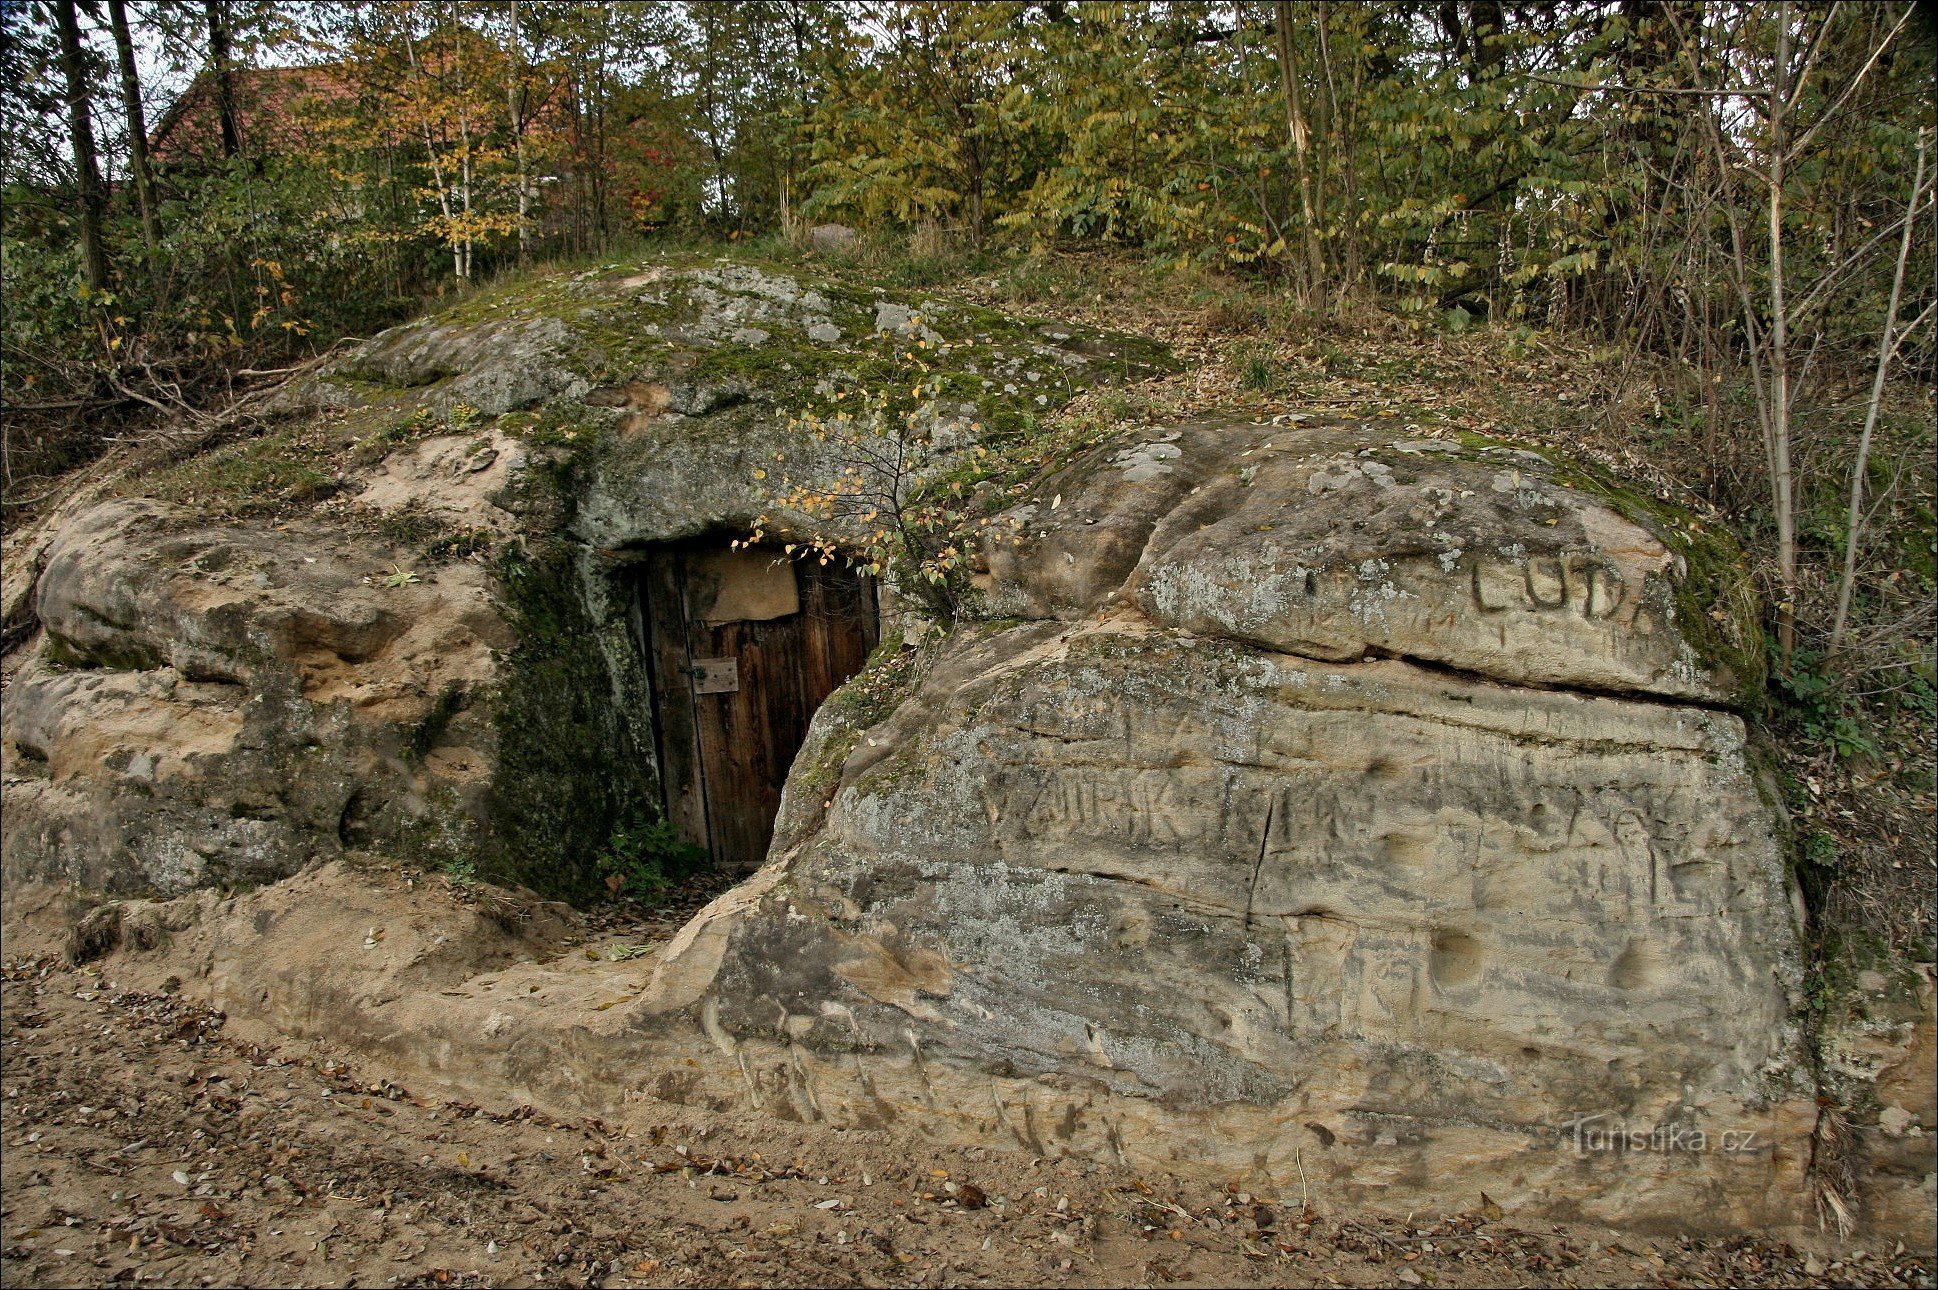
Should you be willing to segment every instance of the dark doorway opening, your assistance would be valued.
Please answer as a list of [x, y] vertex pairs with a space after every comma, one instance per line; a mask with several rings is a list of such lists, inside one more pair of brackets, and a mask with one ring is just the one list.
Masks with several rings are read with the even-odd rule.
[[732, 870], [756, 868], [765, 858], [784, 782], [815, 711], [833, 690], [861, 669], [879, 636], [874, 580], [830, 562], [796, 561], [768, 547], [735, 550], [723, 544], [693, 543], [652, 548], [637, 568], [641, 634], [652, 677], [659, 762], [668, 818], [681, 839], [708, 849], [716, 866]]

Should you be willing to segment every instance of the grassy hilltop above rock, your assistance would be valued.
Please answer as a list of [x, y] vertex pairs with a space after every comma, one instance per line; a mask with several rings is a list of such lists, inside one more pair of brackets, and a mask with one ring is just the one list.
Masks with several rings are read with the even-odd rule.
[[[367, 1059], [456, 1090], [483, 1073], [547, 1105], [608, 1113], [614, 1063], [648, 1072], [701, 1040], [720, 1056], [653, 1077], [653, 1098], [870, 1128], [912, 1119], [947, 1137], [1194, 1175], [1251, 1171], [1259, 1188], [1317, 1182], [1352, 1206], [1439, 1205], [1449, 1188], [1621, 1224], [1675, 1222], [1705, 1195], [1711, 1226], [1794, 1221], [1827, 1194], [1898, 1226], [1916, 1206], [1920, 1116], [1900, 1086], [1924, 1033], [1919, 912], [1858, 924], [1850, 912], [1929, 880], [1902, 860], [1931, 822], [1906, 764], [1869, 782], [1865, 817], [1894, 823], [1865, 864], [1822, 863], [1857, 816], [1853, 757], [1809, 750], [1795, 688], [1773, 684], [1752, 554], [1672, 462], [1650, 460], [1634, 375], [1534, 336], [1418, 330], [1374, 314], [1315, 323], [1232, 281], [1092, 259], [981, 259], [957, 282], [918, 262], [777, 254], [616, 259], [511, 277], [325, 357], [230, 416], [105, 458], [9, 543], [6, 773], [9, 883], [80, 892], [70, 951], [161, 966], [198, 945], [207, 998], [274, 1031], [307, 1014]], [[876, 579], [881, 644], [790, 748], [767, 865], [659, 944], [637, 985], [592, 1005], [613, 970], [537, 951], [562, 1002], [530, 1012], [512, 1049], [470, 999], [530, 926], [580, 926], [565, 906], [639, 908], [701, 859], [673, 829], [678, 749], [663, 697], [690, 684], [647, 639], [653, 553], [719, 547], [758, 535], [778, 558], [854, 566]], [[1582, 1191], [1552, 1125], [1606, 1102], [1605, 1115], [1772, 1142], [1753, 1162], [1702, 1156]], [[385, 873], [485, 912], [386, 941]], [[367, 930], [362, 961], [263, 932], [326, 903]], [[1829, 1096], [1851, 1120], [1841, 1182], [1805, 1163]], [[1916, 709], [1877, 709], [1869, 757], [1916, 729]], [[236, 901], [297, 902], [265, 922]]]

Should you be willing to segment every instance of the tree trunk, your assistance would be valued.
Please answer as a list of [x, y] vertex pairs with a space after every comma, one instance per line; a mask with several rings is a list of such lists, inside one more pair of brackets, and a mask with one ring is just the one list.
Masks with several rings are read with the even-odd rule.
[[407, 28], [403, 36], [410, 72], [412, 93], [415, 100], [412, 106], [417, 116], [444, 224], [444, 231], [454, 259], [454, 276], [460, 279], [465, 277], [465, 265], [462, 251], [457, 237], [452, 205], [451, 185], [447, 182], [430, 126], [428, 103], [427, 75], [416, 55], [415, 39]]
[[119, 66], [122, 98], [129, 139], [131, 169], [144, 244], [151, 256], [157, 249], [160, 241], [157, 217], [157, 208], [147, 143], [145, 116], [124, 0], [109, 0], [108, 7]]
[[61, 52], [60, 61], [65, 83], [71, 145], [80, 203], [80, 245], [83, 274], [88, 287], [99, 292], [107, 287], [109, 268], [103, 228], [105, 191], [98, 166], [96, 146], [89, 111], [87, 75], [74, 0], [57, 0], [56, 11]]
[[1828, 657], [1839, 653], [1845, 636], [1863, 526], [1863, 491], [1873, 438], [1882, 405], [1890, 365], [1903, 338], [1917, 323], [1899, 333], [1896, 325], [1900, 301], [1923, 192], [1931, 134], [1920, 129], [1914, 181], [1906, 212], [1870, 397], [1853, 464], [1846, 521], [1844, 562], [1839, 580], [1835, 614], [1826, 651]]
[[1469, 14], [1471, 34], [1470, 47], [1474, 80], [1479, 80], [1495, 75], [1502, 65], [1505, 55], [1505, 47], [1501, 39], [1503, 32], [1503, 6], [1499, 0], [1473, 0]]
[[972, 243], [980, 244], [983, 232], [985, 189], [985, 167], [979, 143], [969, 131], [965, 130], [962, 136], [967, 183], [968, 215]]
[[1296, 53], [1292, 37], [1293, 4], [1289, 0], [1275, 0], [1275, 33], [1290, 140], [1294, 150], [1301, 209], [1305, 267], [1303, 302], [1307, 304], [1321, 287], [1324, 271], [1309, 165], [1309, 130], [1304, 114]]
[[602, 20], [599, 49], [594, 69], [592, 117], [594, 150], [593, 154], [594, 236], [598, 247], [603, 250], [609, 243], [609, 189], [607, 169], [607, 67], [611, 28]]
[[[1325, 177], [1330, 171], [1333, 157], [1339, 158], [1344, 172], [1344, 248], [1341, 277], [1337, 285], [1340, 300], [1357, 280], [1359, 258], [1356, 225], [1357, 194], [1355, 148], [1354, 141], [1347, 129], [1330, 45], [1329, 28], [1331, 17], [1326, 0], [1318, 0], [1316, 7], [1318, 43], [1326, 95], [1325, 155], [1320, 172], [1321, 185], [1318, 204], [1323, 219]], [[1357, 86], [1351, 91], [1356, 100]]]
[[530, 188], [523, 102], [525, 68], [520, 37], [519, 0], [509, 0], [510, 22], [510, 75], [508, 85], [508, 106], [516, 153], [518, 263], [522, 267], [530, 262], [530, 235], [529, 222]]
[[1794, 512], [1794, 482], [1790, 430], [1790, 382], [1783, 226], [1786, 136], [1785, 123], [1788, 94], [1787, 76], [1790, 51], [1790, 4], [1778, 5], [1777, 56], [1768, 98], [1769, 197], [1767, 205], [1769, 249], [1770, 357], [1770, 458], [1773, 512], [1777, 531], [1779, 594], [1777, 613], [1779, 654], [1786, 674], [1794, 651], [1797, 586], [1796, 524]]
[[574, 251], [583, 254], [592, 247], [592, 235], [589, 216], [594, 207], [594, 189], [589, 161], [592, 155], [590, 115], [586, 109], [588, 76], [584, 66], [576, 66], [573, 73], [571, 110], [573, 118], [574, 157], [573, 174], [578, 192], [571, 211], [575, 242]]
[[235, 102], [231, 58], [231, 38], [225, 0], [205, 0], [205, 13], [208, 31], [209, 55], [216, 86], [221, 144], [225, 159], [233, 159], [241, 149]]
[[804, 12], [799, 0], [791, 0], [788, 9], [788, 18], [794, 53], [790, 73], [794, 98], [794, 116], [784, 148], [784, 168], [782, 182], [782, 230], [784, 235], [791, 238], [795, 233], [791, 198], [799, 158], [797, 154], [806, 131], [808, 113], [807, 94], [808, 60]]
[[717, 78], [718, 40], [715, 20], [717, 11], [710, 6], [700, 8], [703, 37], [704, 57], [698, 72], [705, 129], [705, 138], [711, 163], [711, 186], [719, 204], [720, 216], [723, 226], [731, 223], [724, 149], [721, 139], [720, 111], [717, 99]]
[[451, 11], [454, 60], [459, 108], [460, 146], [459, 159], [460, 206], [463, 216], [462, 240], [458, 276], [468, 283], [472, 276], [473, 253], [472, 184], [473, 172], [469, 124], [469, 109], [462, 58], [464, 30], [454, 4]]

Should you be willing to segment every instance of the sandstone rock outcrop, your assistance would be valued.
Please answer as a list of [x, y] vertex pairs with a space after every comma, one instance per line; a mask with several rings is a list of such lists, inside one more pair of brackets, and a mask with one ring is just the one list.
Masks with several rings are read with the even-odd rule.
[[[276, 956], [273, 927], [312, 896], [332, 934], [379, 917], [340, 864], [254, 897], [195, 896], [130, 916], [196, 944], [210, 997], [271, 1027], [320, 1027], [434, 1078], [601, 1109], [640, 1095], [851, 1124], [906, 1120], [943, 1136], [1150, 1165], [1391, 1210], [1472, 1205], [1481, 1191], [1523, 1212], [1712, 1228], [1801, 1221], [1817, 1110], [1800, 1018], [1800, 913], [1744, 712], [1763, 657], [1732, 548], [1684, 516], [1568, 463], [1510, 446], [1295, 417], [1270, 426], [1221, 418], [1125, 433], [1045, 480], [988, 526], [974, 587], [978, 618], [892, 648], [822, 708], [792, 769], [767, 866], [691, 922], [659, 957], [571, 984], [580, 1012], [426, 998], [477, 967], [418, 925], [356, 963]], [[800, 399], [879, 382], [885, 348], [948, 350], [947, 378], [921, 409], [945, 452], [1152, 359], [1129, 340], [729, 264], [618, 267], [500, 293], [380, 336], [286, 397], [284, 412], [335, 434], [345, 462], [320, 504], [218, 525], [182, 495], [77, 504], [42, 545], [31, 613], [9, 568], [7, 630], [38, 620], [36, 642], [9, 655], [5, 743], [8, 879], [55, 877], [114, 894], [250, 884], [361, 850], [429, 862], [516, 855], [516, 881], [586, 863], [624, 813], [657, 792], [649, 673], [620, 576], [645, 545], [737, 530], [768, 506], [755, 473], [780, 454], [807, 471], [833, 468], [786, 415]], [[1918, 1106], [1876, 1116], [1872, 1147], [1916, 1188]], [[1893, 1032], [1878, 1069], [1916, 1065], [1916, 1039]]]
[[[8, 756], [6, 856], [12, 876], [49, 876], [117, 894], [258, 882], [288, 874], [319, 853], [421, 830], [433, 818], [456, 830], [479, 815], [494, 748], [492, 732], [470, 701], [493, 677], [492, 649], [511, 645], [481, 566], [457, 564], [432, 582], [385, 583], [376, 549], [346, 553], [334, 532], [317, 524], [247, 531], [197, 522], [179, 508], [136, 498], [98, 503], [62, 525], [47, 551], [36, 610], [46, 636], [41, 656], [10, 680], [5, 701]], [[456, 848], [466, 838], [422, 839]]]
[[[895, 349], [920, 346], [946, 389], [918, 409], [945, 429], [1001, 424], [1054, 407], [1089, 385], [1150, 370], [1164, 355], [1148, 342], [833, 281], [816, 282], [742, 263], [627, 264], [519, 282], [371, 338], [273, 401], [281, 427], [150, 474], [88, 489], [32, 533], [9, 535], [6, 577], [5, 870], [10, 879], [53, 878], [117, 896], [261, 882], [360, 848], [468, 867], [560, 894], [593, 894], [592, 858], [616, 828], [658, 809], [648, 669], [637, 642], [625, 568], [645, 544], [714, 533], [739, 535], [770, 503], [757, 478], [782, 453], [804, 478], [833, 468], [788, 420], [806, 401], [903, 379]], [[300, 463], [309, 490], [285, 506], [250, 495]]]
[[[689, 928], [640, 1006], [646, 1028], [690, 1017], [739, 1065], [745, 1087], [706, 1094], [856, 1122], [915, 1116], [1024, 1146], [1250, 1176], [1394, 1207], [1483, 1190], [1518, 1204], [1625, 1220], [1763, 1222], [1796, 1209], [1813, 1112], [1797, 1026], [1798, 912], [1741, 719], [1726, 708], [1743, 650], [1715, 650], [1727, 585], [1693, 594], [1687, 542], [1556, 481], [1548, 463], [1504, 449], [1400, 441], [1360, 427], [1291, 428], [1209, 423], [1114, 444], [1044, 485], [989, 551], [988, 602], [1024, 621], [962, 629], [940, 644], [914, 693], [877, 726], [828, 719], [803, 754], [768, 869]], [[1659, 1145], [1610, 1155], [1615, 1129]], [[839, 765], [831, 785], [809, 789], [816, 765]]]
[[[1728, 602], [1737, 573], [1698, 568], [1668, 542], [1593, 493], [1557, 485], [1554, 465], [1522, 449], [1464, 450], [1459, 443], [1290, 427], [1247, 433], [1215, 424], [1177, 429], [1115, 450], [1059, 493], [1061, 505], [1021, 515], [1021, 538], [990, 550], [993, 610], [1065, 616], [1089, 612], [1119, 588], [1153, 621], [1310, 658], [1353, 662], [1369, 654], [1404, 657], [1516, 683], [1728, 703], [1760, 685], [1760, 658], [1714, 625], [1746, 621], [1748, 605]], [[1693, 590], [1704, 603], [1676, 606], [1682, 589]]]

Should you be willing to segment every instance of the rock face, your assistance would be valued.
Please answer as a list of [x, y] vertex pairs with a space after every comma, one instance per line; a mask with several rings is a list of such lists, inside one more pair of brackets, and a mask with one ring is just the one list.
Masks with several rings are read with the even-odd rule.
[[412, 838], [422, 847], [456, 849], [469, 839], [426, 834], [432, 828], [459, 831], [481, 815], [494, 738], [470, 701], [495, 674], [490, 651], [511, 645], [478, 566], [448, 568], [436, 582], [385, 586], [373, 558], [345, 559], [330, 530], [315, 526], [253, 531], [196, 524], [174, 506], [130, 498], [95, 505], [61, 526], [48, 550], [37, 596], [46, 646], [7, 686], [6, 862], [11, 876], [57, 876], [84, 887], [123, 894], [255, 882], [287, 875], [320, 851]]
[[843, 253], [853, 250], [858, 240], [858, 233], [851, 227], [837, 223], [825, 223], [808, 228], [807, 235], [809, 244], [815, 251], [825, 253]]
[[[1557, 485], [1546, 462], [1434, 443], [1393, 443], [1369, 431], [1205, 424], [1106, 449], [1045, 485], [989, 552], [988, 601], [1024, 621], [960, 630], [939, 646], [915, 692], [878, 726], [827, 720], [802, 756], [768, 869], [687, 930], [642, 1005], [642, 1025], [692, 1016], [745, 1072], [741, 1097], [787, 1112], [863, 1122], [914, 1115], [1039, 1150], [1151, 1162], [1398, 1207], [1485, 1190], [1504, 1203], [1625, 1220], [1755, 1222], [1793, 1212], [1813, 1113], [1792, 1014], [1801, 977], [1794, 901], [1739, 718], [1722, 706], [1741, 681], [1692, 630], [1688, 554], [1604, 501]], [[840, 765], [834, 785], [799, 801], [815, 765]], [[1614, 1154], [1616, 1130], [1658, 1146]]]
[[[791, 773], [768, 865], [685, 927], [623, 1010], [602, 996], [596, 1023], [547, 1029], [539, 1006], [480, 1041], [442, 1002], [359, 988], [347, 963], [312, 997], [288, 964], [252, 995], [262, 921], [225, 905], [221, 990], [296, 1025], [328, 1002], [454, 1080], [467, 1063], [517, 1061], [516, 1084], [599, 1105], [635, 1093], [856, 1124], [908, 1119], [944, 1136], [1148, 1165], [1395, 1210], [1472, 1205], [1480, 1191], [1522, 1212], [1716, 1228], [1799, 1220], [1816, 1109], [1799, 1027], [1799, 912], [1740, 709], [1762, 658], [1731, 551], [1682, 517], [1538, 453], [1295, 418], [1288, 426], [1214, 420], [1120, 436], [1045, 481], [988, 527], [975, 585], [982, 617], [892, 652], [824, 704]], [[157, 895], [271, 879], [347, 852], [505, 865], [492, 876], [571, 891], [614, 828], [658, 787], [648, 677], [624, 577], [645, 544], [736, 530], [765, 508], [755, 474], [779, 455], [806, 472], [832, 469], [788, 415], [801, 401], [881, 386], [911, 350], [949, 360], [918, 409], [945, 452], [969, 448], [1142, 361], [1130, 341], [735, 264], [625, 266], [515, 287], [378, 337], [287, 398], [284, 412], [338, 446], [332, 495], [304, 509], [217, 525], [184, 492], [77, 504], [42, 543], [31, 613], [9, 569], [9, 653], [5, 725], [6, 875]], [[1909, 1180], [1917, 1161], [1899, 1147], [1928, 1108], [1896, 1104], [1872, 1134]]]
[[1687, 557], [1595, 495], [1554, 485], [1555, 467], [1534, 452], [1501, 448], [1477, 454], [1438, 440], [1397, 440], [1364, 432], [1287, 429], [1247, 433], [1214, 424], [1174, 430], [1114, 451], [1069, 483], [1057, 509], [1021, 513], [1019, 538], [990, 551], [994, 612], [1065, 616], [1088, 613], [1117, 591], [1156, 622], [1303, 657], [1342, 661], [1394, 655], [1514, 683], [1726, 703], [1760, 683], [1755, 654], [1714, 628], [1707, 614], [1741, 620], [1746, 605], [1692, 604], [1678, 620], [1678, 590], [1728, 600], [1711, 570], [1690, 570]]
[[[758, 480], [782, 454], [803, 480], [835, 469], [789, 418], [808, 403], [905, 383], [899, 351], [922, 349], [938, 390], [913, 409], [970, 446], [974, 432], [1047, 412], [1090, 385], [1147, 371], [1165, 356], [1151, 343], [738, 263], [624, 264], [516, 283], [370, 339], [279, 398], [284, 431], [88, 493], [7, 548], [4, 868], [9, 880], [55, 878], [116, 896], [268, 881], [348, 851], [375, 850], [581, 898], [600, 891], [595, 858], [615, 832], [659, 810], [652, 705], [628, 570], [647, 543], [742, 533], [770, 504]], [[285, 471], [301, 447], [318, 484], [301, 502], [270, 509], [250, 490]]]
[[1929, 1250], [1938, 1244], [1938, 1160], [1934, 1160], [1934, 1140], [1938, 1138], [1938, 982], [1930, 965], [1920, 965], [1913, 971], [1858, 970], [1855, 981], [1832, 999], [1819, 1031], [1825, 1088], [1841, 1106], [1851, 1108], [1842, 1144], [1855, 1187], [1856, 1215], [1866, 1229], [1891, 1234], [1914, 1248]]

